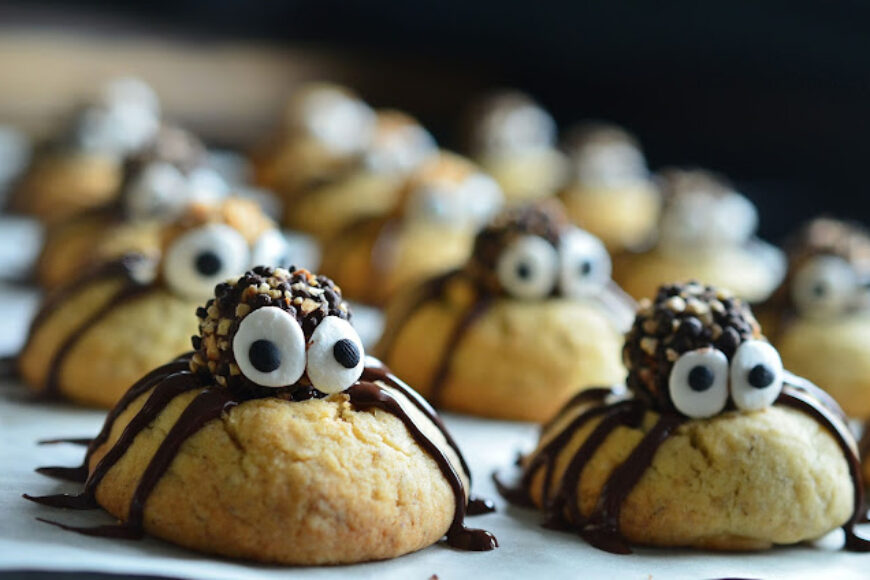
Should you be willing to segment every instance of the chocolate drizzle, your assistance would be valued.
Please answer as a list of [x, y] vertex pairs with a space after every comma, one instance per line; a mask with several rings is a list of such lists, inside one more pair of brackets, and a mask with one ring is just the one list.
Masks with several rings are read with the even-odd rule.
[[24, 349], [29, 348], [29, 343], [45, 323], [65, 301], [61, 296], [77, 294], [94, 283], [120, 277], [123, 285], [107, 299], [104, 304], [73, 329], [57, 348], [48, 362], [48, 372], [40, 396], [48, 398], [56, 398], [61, 392], [61, 371], [68, 355], [90, 330], [120, 305], [146, 294], [155, 287], [149, 283], [144, 283], [137, 279], [136, 270], [142, 267], [147, 258], [139, 254], [128, 254], [120, 258], [101, 265], [91, 270], [71, 284], [60, 289], [56, 295], [49, 299], [33, 320], [30, 330], [28, 342]]
[[[639, 428], [649, 407], [644, 399], [628, 399], [607, 405], [604, 400], [611, 391], [607, 389], [595, 389], [579, 393], [544, 429], [544, 433], [550, 430], [573, 410], [586, 405], [591, 405], [571, 420], [532, 456], [525, 466], [518, 487], [509, 487], [494, 477], [499, 493], [512, 503], [528, 507], [534, 506], [529, 489], [543, 469], [541, 501], [545, 515], [545, 527], [565, 530], [576, 529], [585, 540], [595, 547], [613, 553], [626, 554], [631, 552], [620, 530], [619, 519], [623, 503], [652, 463], [657, 450], [687, 418], [672, 412], [663, 413], [622, 464], [614, 469], [601, 489], [595, 508], [587, 517], [580, 512], [580, 481], [584, 468], [613, 431], [620, 426]], [[805, 384], [785, 384], [776, 404], [786, 405], [811, 417], [827, 430], [837, 442], [847, 461], [855, 495], [853, 513], [842, 527], [846, 538], [844, 550], [860, 552], [870, 551], [870, 542], [855, 535], [854, 526], [860, 521], [864, 505], [864, 494], [859, 458], [847, 428], [833, 408], [829, 410], [824, 401], [816, 400]], [[592, 421], [601, 418], [570, 460], [555, 491], [551, 494], [557, 459], [578, 432]]]
[[[121, 524], [86, 528], [69, 526], [44, 519], [40, 520], [63, 529], [93, 536], [135, 539], [144, 535], [144, 508], [151, 493], [174, 459], [183, 443], [210, 421], [216, 419], [244, 401], [228, 390], [207, 384], [207, 374], [195, 374], [189, 370], [192, 352], [146, 375], [129, 390], [118, 404], [108, 415], [101, 431], [91, 442], [82, 465], [74, 468], [51, 467], [36, 470], [47, 475], [84, 482], [84, 490], [76, 495], [61, 494], [37, 497], [25, 495], [26, 499], [48, 506], [75, 509], [97, 509], [96, 490], [102, 480], [124, 455], [140, 433], [156, 420], [171, 402], [182, 393], [202, 389], [184, 410], [161, 443], [143, 473], [131, 499], [127, 520]], [[424, 434], [389, 391], [374, 381], [382, 382], [405, 397], [441, 431], [449, 447], [453, 449], [470, 480], [470, 472], [454, 441], [433, 409], [423, 398], [394, 376], [379, 361], [370, 358], [361, 380], [345, 391], [354, 407], [361, 410], [379, 408], [399, 418], [417, 443], [434, 459], [452, 488], [456, 502], [453, 519], [447, 534], [448, 544], [461, 550], [491, 550], [498, 545], [494, 536], [487, 531], [465, 528], [464, 519], [467, 512], [482, 513], [492, 510], [492, 505], [480, 500], [469, 500], [461, 477], [439, 446]], [[134, 415], [117, 440], [88, 475], [88, 468], [93, 453], [107, 442], [115, 421], [130, 403], [151, 390], [143, 407]]]

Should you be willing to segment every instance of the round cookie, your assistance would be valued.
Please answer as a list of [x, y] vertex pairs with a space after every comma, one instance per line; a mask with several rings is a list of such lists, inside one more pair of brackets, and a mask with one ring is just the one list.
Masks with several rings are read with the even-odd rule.
[[571, 181], [559, 195], [572, 221], [601, 239], [612, 253], [643, 248], [653, 241], [661, 204], [661, 196], [655, 183], [651, 178], [643, 153], [637, 140], [620, 126], [599, 122], [586, 122], [569, 131], [564, 147], [568, 153], [571, 169]]
[[86, 405], [111, 407], [135, 379], [169, 358], [186, 351], [189, 337], [196, 329], [196, 321], [191, 313], [196, 304], [211, 293], [215, 284], [256, 264], [283, 263], [286, 244], [271, 220], [251, 201], [230, 198], [220, 204], [193, 204], [182, 217], [148, 233], [159, 251], [148, 254], [125, 254], [96, 267], [49, 294], [31, 327], [28, 339], [18, 358], [19, 369], [26, 384], [35, 391], [48, 395], [58, 395]]
[[785, 259], [781, 250], [753, 236], [759, 219], [753, 204], [719, 177], [702, 170], [665, 170], [659, 176], [665, 200], [658, 226], [658, 238], [655, 246], [645, 252], [619, 255], [614, 264], [614, 278], [635, 298], [653, 295], [660, 284], [676, 281], [698, 280], [728, 289], [750, 303], [762, 302], [777, 288], [785, 273]]
[[496, 182], [467, 160], [457, 155], [442, 151], [430, 157], [404, 181], [396, 207], [389, 215], [359, 220], [342, 230], [340, 234], [325, 242], [321, 269], [328, 276], [341, 280], [345, 294], [349, 299], [378, 306], [382, 305], [399, 290], [457, 266], [468, 257], [476, 230], [497, 212], [503, 201], [503, 195]]
[[455, 443], [431, 407], [376, 359], [366, 358], [358, 336], [349, 323], [350, 314], [338, 288], [328, 279], [308, 272], [258, 267], [215, 288], [215, 297], [198, 311], [200, 333], [193, 340], [195, 351], [162, 366], [135, 384], [110, 414], [79, 468], [46, 468], [42, 473], [85, 482], [85, 490], [77, 496], [27, 497], [42, 504], [83, 509], [102, 507], [123, 522], [119, 525], [85, 529], [59, 525], [89, 535], [139, 537], [147, 533], [195, 550], [236, 558], [295, 565], [339, 564], [391, 558], [426, 547], [446, 536], [448, 545], [467, 550], [490, 550], [497, 546], [496, 538], [485, 531], [465, 528], [464, 518], [470, 502], [468, 470]]
[[302, 86], [293, 93], [286, 106], [280, 132], [273, 140], [252, 156], [256, 182], [261, 186], [277, 193], [290, 204], [301, 189], [352, 167], [371, 142], [376, 126], [375, 112], [354, 93], [345, 87], [327, 83], [311, 83]]
[[285, 192], [284, 224], [294, 229], [306, 232], [322, 240], [329, 240], [338, 235], [346, 228], [362, 220], [380, 217], [390, 213], [399, 200], [402, 187], [408, 175], [438, 151], [434, 138], [416, 120], [401, 112], [393, 110], [381, 110], [376, 113], [375, 126], [371, 141], [352, 163], [331, 174], [324, 175], [297, 189], [292, 196]]
[[414, 384], [435, 406], [490, 417], [537, 421], [544, 420], [577, 391], [589, 385], [618, 383], [626, 373], [619, 356], [623, 332], [631, 322], [635, 303], [610, 281], [610, 260], [601, 242], [568, 223], [557, 201], [507, 209], [477, 235], [472, 256], [463, 267], [428, 281], [419, 288], [409, 287], [388, 307], [385, 333], [377, 350], [379, 357]]
[[[146, 222], [164, 222], [180, 215], [190, 203], [219, 201], [229, 195], [229, 186], [215, 171], [206, 166], [205, 147], [195, 136], [178, 128], [163, 126], [147, 145], [124, 159], [121, 182], [111, 201], [99, 207], [86, 209], [69, 218], [49, 225], [46, 230], [45, 242], [35, 269], [38, 279], [43, 287], [54, 288], [73, 277], [81, 270], [105, 257], [100, 255], [99, 247], [108, 243], [118, 250], [135, 251], [153, 251], [153, 236], [146, 235], [150, 228]], [[108, 241], [122, 236], [129, 241], [128, 247], [123, 247], [116, 241]], [[127, 230], [126, 234], [119, 234], [118, 230]]]
[[508, 204], [520, 203], [552, 195], [564, 185], [568, 171], [568, 159], [556, 148], [557, 126], [552, 116], [529, 96], [521, 92], [505, 90], [488, 95], [472, 105], [466, 116], [466, 129], [469, 152], [474, 160], [500, 184]]
[[106, 83], [91, 101], [74, 112], [58, 136], [43, 145], [36, 153], [30, 166], [21, 177], [11, 199], [11, 209], [30, 214], [48, 223], [57, 222], [86, 209], [104, 205], [113, 199], [121, 179], [121, 162], [124, 156], [140, 148], [153, 138], [160, 124], [160, 107], [156, 96], [151, 88], [140, 80], [132, 78], [117, 78]]
[[737, 551], [762, 549], [814, 539], [842, 525], [846, 535], [845, 549], [870, 551], [870, 542], [855, 536], [853, 528], [863, 511], [863, 489], [856, 444], [836, 403], [816, 386], [784, 370], [777, 351], [766, 341], [748, 307], [728, 292], [696, 283], [662, 286], [653, 302], [643, 300], [622, 352], [629, 371], [626, 387], [594, 389], [579, 394], [545, 425], [537, 449], [521, 461], [523, 475], [518, 489], [501, 488], [508, 497], [543, 509], [550, 525], [576, 531], [593, 546], [616, 553], [629, 553], [629, 544]]
[[835, 398], [849, 416], [864, 419], [870, 418], [870, 293], [867, 288], [867, 281], [870, 277], [870, 237], [862, 226], [826, 218], [818, 218], [805, 225], [787, 244], [788, 272], [782, 285], [761, 311], [770, 321], [772, 339], [789, 368], [821, 386]]

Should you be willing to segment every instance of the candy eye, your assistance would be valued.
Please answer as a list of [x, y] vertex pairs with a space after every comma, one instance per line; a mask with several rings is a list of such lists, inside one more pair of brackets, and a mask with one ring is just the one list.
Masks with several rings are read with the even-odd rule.
[[498, 211], [504, 202], [504, 195], [498, 183], [492, 178], [482, 173], [475, 173], [465, 179], [457, 192], [463, 206], [462, 215], [464, 222], [469, 222], [475, 226], [481, 226], [487, 223]]
[[745, 411], [758, 410], [771, 405], [776, 399], [780, 393], [783, 381], [783, 367], [781, 359], [776, 349], [767, 342], [756, 340], [751, 340], [739, 345], [731, 361], [731, 396], [738, 408]]
[[216, 202], [228, 196], [230, 192], [229, 187], [223, 177], [214, 170], [207, 167], [200, 167], [193, 170], [187, 177], [186, 201], [191, 202]]
[[189, 298], [200, 299], [209, 295], [217, 284], [232, 276], [241, 274], [248, 266], [250, 260], [247, 242], [239, 232], [226, 224], [210, 224], [188, 232], [173, 243], [166, 254], [163, 266], [163, 273], [167, 283], [174, 291]]
[[262, 234], [254, 244], [251, 257], [251, 267], [259, 265], [277, 267], [285, 267], [289, 266], [289, 255], [290, 251], [289, 244], [279, 230], [269, 230]]
[[233, 352], [236, 363], [244, 376], [251, 381], [261, 386], [275, 388], [293, 385], [301, 378], [305, 370], [305, 340], [301, 327], [291, 314], [277, 307], [269, 306], [254, 310], [242, 320], [233, 340]]
[[177, 214], [186, 202], [186, 189], [188, 185], [185, 177], [178, 168], [168, 163], [162, 162], [157, 162], [149, 165], [137, 176], [129, 186], [125, 198], [127, 212], [134, 219], [166, 218]]
[[698, 350], [686, 352], [679, 357], [672, 368], [669, 378], [669, 395], [676, 409], [681, 413], [691, 418], [704, 418], [712, 416], [722, 411], [726, 404], [728, 396], [728, 360], [722, 351], [711, 348], [704, 348]]
[[795, 274], [791, 292], [793, 302], [803, 315], [814, 317], [824, 317], [839, 314], [845, 309], [848, 303], [853, 296], [858, 285], [856, 274], [850, 265], [841, 258], [833, 256], [821, 256], [811, 260]]
[[411, 219], [442, 224], [454, 223], [462, 218], [463, 210], [455, 193], [437, 185], [430, 185], [421, 187], [412, 193], [408, 213]]
[[503, 252], [497, 264], [497, 276], [502, 286], [508, 294], [516, 298], [527, 299], [538, 299], [549, 295], [553, 290], [556, 280], [558, 265], [558, 258], [556, 250], [549, 242], [538, 236], [523, 236], [515, 241]]
[[603, 289], [610, 279], [611, 273], [611, 261], [604, 245], [598, 238], [579, 229], [572, 229], [563, 236], [560, 247], [561, 270], [560, 275], [560, 286], [564, 294], [569, 297], [576, 298], [595, 295]]
[[307, 375], [314, 387], [321, 392], [329, 394], [341, 392], [355, 383], [361, 375], [364, 367], [364, 352], [362, 343], [357, 333], [347, 321], [335, 316], [327, 316], [315, 329], [308, 343], [308, 352]]

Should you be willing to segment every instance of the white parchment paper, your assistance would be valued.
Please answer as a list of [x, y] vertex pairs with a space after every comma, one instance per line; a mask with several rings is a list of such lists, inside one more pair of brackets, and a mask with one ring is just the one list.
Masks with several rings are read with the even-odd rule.
[[[639, 548], [633, 555], [620, 556], [598, 551], [574, 535], [542, 529], [538, 512], [511, 507], [495, 491], [490, 476], [495, 469], [510, 469], [518, 451], [533, 447], [538, 429], [530, 424], [490, 421], [452, 415], [444, 417], [473, 469], [475, 494], [496, 500], [498, 513], [469, 518], [469, 524], [493, 531], [502, 546], [489, 553], [459, 552], [441, 543], [411, 555], [389, 561], [342, 567], [300, 568], [269, 566], [227, 560], [182, 549], [153, 538], [132, 541], [86, 537], [37, 522], [37, 516], [76, 525], [110, 524], [111, 518], [101, 510], [78, 512], [44, 507], [22, 499], [21, 493], [42, 494], [79, 491], [77, 486], [38, 475], [33, 469], [46, 465], [78, 465], [85, 449], [71, 444], [38, 445], [39, 439], [94, 436], [102, 424], [104, 412], [60, 404], [49, 405], [32, 401], [18, 382], [0, 379], [0, 570], [23, 569], [151, 574], [175, 577], [242, 580], [250, 578], [331, 578], [428, 579], [435, 573], [441, 580], [457, 578], [614, 578], [661, 579], [734, 577], [751, 578], [870, 578], [870, 554], [852, 554], [834, 550], [838, 538], [835, 532], [824, 546], [800, 546], [747, 554], [728, 554]], [[0, 287], [0, 356], [17, 350], [36, 304], [36, 293], [17, 286]], [[860, 531], [870, 537], [870, 526]]]

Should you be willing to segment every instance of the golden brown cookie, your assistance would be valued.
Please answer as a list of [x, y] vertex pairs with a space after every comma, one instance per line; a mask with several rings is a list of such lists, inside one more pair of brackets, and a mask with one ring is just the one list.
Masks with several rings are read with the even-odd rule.
[[[191, 312], [204, 296], [208, 296], [219, 281], [259, 263], [282, 263], [286, 245], [273, 223], [253, 202], [231, 198], [220, 204], [194, 204], [178, 220], [147, 232], [157, 250], [151, 254], [125, 254], [96, 267], [49, 294], [31, 329], [28, 340], [19, 357], [19, 366], [23, 379], [33, 390], [49, 395], [59, 395], [83, 404], [108, 407], [114, 404], [132, 382], [159, 363], [186, 351], [190, 334], [196, 331], [196, 321]], [[108, 247], [104, 251], [108, 255], [121, 250]], [[128, 241], [119, 244], [126, 250]]]
[[655, 246], [644, 252], [620, 255], [614, 264], [614, 278], [635, 298], [653, 295], [660, 284], [695, 280], [725, 288], [751, 303], [762, 302], [777, 288], [785, 272], [785, 258], [781, 251], [754, 236], [758, 219], [754, 205], [719, 177], [701, 170], [669, 170], [662, 172], [660, 182], [666, 200], [658, 225], [658, 238]]
[[132, 78], [116, 78], [105, 83], [89, 101], [75, 110], [57, 135], [38, 150], [30, 167], [26, 170], [13, 194], [11, 206], [14, 210], [31, 214], [48, 223], [54, 223], [87, 209], [101, 206], [114, 199], [121, 179], [121, 164], [124, 157], [142, 147], [153, 138], [159, 127], [160, 106], [154, 91], [140, 80]]
[[375, 305], [382, 305], [400, 289], [457, 266], [467, 258], [476, 230], [497, 211], [503, 200], [501, 190], [493, 179], [482, 173], [472, 163], [461, 157], [445, 151], [429, 158], [404, 181], [397, 207], [386, 217], [367, 219], [351, 224], [338, 235], [326, 241], [321, 269], [331, 277], [342, 280], [346, 296], [351, 299]]
[[624, 358], [629, 371], [626, 388], [593, 389], [580, 394], [545, 425], [537, 449], [521, 461], [523, 472], [520, 487], [502, 491], [514, 501], [525, 501], [545, 511], [550, 525], [578, 531], [593, 546], [616, 553], [630, 553], [629, 544], [721, 550], [757, 550], [814, 539], [842, 525], [846, 535], [846, 550], [870, 551], [870, 542], [855, 536], [853, 528], [863, 511], [863, 486], [855, 442], [836, 403], [811, 383], [784, 370], [777, 351], [765, 340], [747, 305], [724, 291], [694, 283], [661, 287], [653, 302], [643, 301], [624, 345]]
[[347, 227], [362, 220], [381, 217], [390, 213], [398, 202], [406, 177], [429, 157], [437, 153], [437, 146], [433, 138], [416, 120], [401, 112], [392, 110], [381, 110], [376, 113], [374, 132], [371, 141], [352, 163], [301, 186], [294, 192], [284, 191], [284, 223], [291, 228], [308, 233], [322, 240], [330, 240]]
[[198, 311], [200, 334], [194, 338], [195, 351], [161, 367], [134, 385], [111, 413], [80, 468], [46, 468], [42, 473], [87, 482], [81, 495], [29, 498], [47, 505], [88, 509], [101, 506], [123, 523], [98, 529], [67, 528], [90, 535], [139, 537], [145, 532], [186, 547], [223, 556], [275, 563], [304, 565], [349, 563], [390, 558], [427, 547], [446, 535], [448, 544], [461, 549], [490, 550], [498, 544], [489, 532], [465, 528], [463, 520], [470, 501], [468, 471], [458, 449], [430, 406], [375, 359], [365, 357], [360, 339], [349, 323], [350, 312], [331, 280], [300, 270], [257, 268], [216, 288], [215, 298]]
[[796, 372], [825, 388], [842, 406], [849, 416], [865, 419], [870, 418], [870, 296], [866, 283], [870, 276], [870, 237], [862, 226], [826, 218], [818, 218], [805, 225], [787, 244], [788, 270], [784, 283], [763, 308], [764, 315], [773, 323], [771, 335], [786, 364]]
[[472, 105], [466, 115], [466, 130], [470, 154], [488, 174], [494, 177], [501, 187], [509, 204], [522, 203], [552, 195], [564, 185], [568, 172], [568, 160], [556, 147], [557, 128], [552, 116], [529, 96], [518, 91], [500, 91], [487, 96]]
[[602, 122], [588, 122], [572, 129], [564, 141], [570, 161], [571, 179], [560, 195], [570, 218], [574, 223], [600, 238], [612, 253], [645, 248], [654, 239], [656, 224], [660, 213], [661, 195], [651, 177], [643, 154], [637, 139], [620, 127]]
[[610, 259], [599, 240], [568, 223], [556, 201], [506, 210], [476, 237], [473, 256], [463, 268], [435, 278], [418, 287], [409, 286], [388, 309], [385, 333], [377, 352], [395, 371], [404, 375], [436, 406], [485, 416], [536, 421], [544, 420], [580, 389], [590, 385], [622, 382], [625, 372], [619, 356], [623, 332], [632, 319], [634, 303], [610, 281]]

